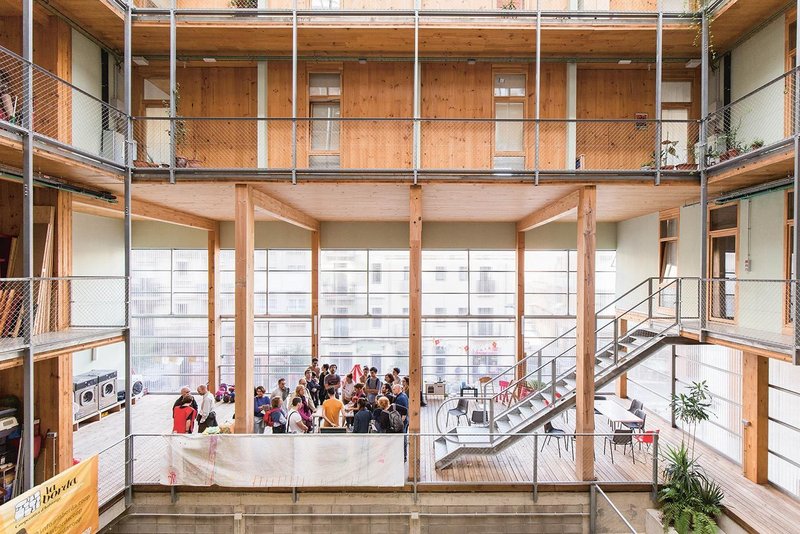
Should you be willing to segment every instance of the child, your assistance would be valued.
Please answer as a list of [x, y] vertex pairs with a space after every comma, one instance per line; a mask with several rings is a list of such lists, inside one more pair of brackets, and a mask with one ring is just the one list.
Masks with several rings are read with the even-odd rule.
[[264, 414], [264, 420], [266, 425], [272, 427], [273, 434], [281, 434], [286, 433], [286, 417], [282, 408], [282, 400], [280, 396], [276, 396], [271, 399], [271, 409]]

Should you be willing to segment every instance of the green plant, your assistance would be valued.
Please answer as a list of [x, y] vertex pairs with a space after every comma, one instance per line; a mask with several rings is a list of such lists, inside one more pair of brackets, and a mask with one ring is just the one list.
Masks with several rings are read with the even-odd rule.
[[[678, 157], [677, 146], [679, 141], [664, 140], [661, 144], [662, 147], [660, 151], [659, 157], [662, 167], [667, 165], [668, 156]], [[641, 166], [647, 168], [651, 169], [656, 167], [656, 159], [655, 150], [651, 154], [651, 160]]]
[[[187, 129], [185, 120], [176, 119], [174, 122], [174, 144], [176, 147], [182, 144], [186, 137]], [[180, 117], [180, 84], [176, 82], [173, 97], [175, 108], [175, 116]], [[164, 100], [161, 104], [168, 108], [170, 105], [169, 101]]]
[[501, 9], [504, 10], [515, 10], [518, 8], [517, 4], [517, 0], [506, 0], [505, 3], [501, 4]]
[[694, 458], [697, 425], [701, 422], [709, 420], [711, 415], [709, 409], [711, 406], [711, 393], [705, 380], [701, 382], [695, 382], [690, 386], [687, 387], [687, 392], [673, 395], [671, 401], [671, 407], [674, 413], [676, 420], [681, 421], [689, 431], [691, 442], [691, 446], [692, 458]]
[[764, 143], [763, 139], [758, 138], [758, 139], [753, 140], [749, 148], [750, 151], [756, 150], [763, 147], [765, 143]]
[[679, 534], [713, 534], [718, 530], [714, 518], [720, 514], [720, 507], [724, 494], [720, 486], [707, 478], [683, 442], [678, 448], [669, 447], [663, 458], [668, 462], [663, 471], [665, 485], [659, 493], [659, 500], [661, 504], [662, 520], [665, 531], [672, 525]]
[[526, 386], [527, 387], [533, 391], [538, 391], [546, 387], [546, 384], [542, 381], [534, 379], [532, 380], [527, 381]]

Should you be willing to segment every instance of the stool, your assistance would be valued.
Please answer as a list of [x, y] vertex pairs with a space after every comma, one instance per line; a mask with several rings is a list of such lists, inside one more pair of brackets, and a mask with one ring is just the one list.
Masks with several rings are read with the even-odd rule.
[[473, 386], [462, 386], [460, 389], [460, 397], [465, 397], [464, 393], [467, 392], [472, 392], [473, 395], [476, 399], [478, 396], [478, 388]]

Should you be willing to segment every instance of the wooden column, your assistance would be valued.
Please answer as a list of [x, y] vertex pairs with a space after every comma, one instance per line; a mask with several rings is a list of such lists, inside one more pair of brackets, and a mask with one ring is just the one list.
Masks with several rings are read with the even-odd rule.
[[743, 403], [743, 419], [750, 423], [744, 427], [743, 471], [745, 477], [754, 482], [760, 484], [766, 483], [768, 479], [768, 409], [769, 362], [767, 357], [743, 351], [743, 370], [742, 381]]
[[[616, 396], [622, 399], [628, 397], [627, 386], [628, 385], [627, 378], [627, 373], [623, 373], [618, 379], [616, 385]], [[627, 332], [627, 319], [618, 319], [618, 331], [619, 339], [623, 339]]]
[[[409, 380], [410, 384], [409, 399], [409, 433], [419, 433], [421, 428], [420, 423], [422, 379], [421, 306], [422, 260], [421, 256], [422, 242], [422, 190], [420, 186], [410, 186], [410, 211], [409, 244], [410, 255], [409, 268]], [[419, 439], [411, 439], [409, 453], [409, 477], [419, 477], [419, 451], [421, 444]]]
[[250, 186], [237, 184], [236, 189], [235, 226], [235, 382], [236, 390], [234, 433], [253, 433], [254, 416], [253, 412], [254, 328], [254, 205]]
[[[577, 383], [576, 404], [576, 433], [591, 433], [595, 432], [594, 417], [594, 379], [596, 348], [595, 293], [596, 214], [596, 189], [593, 185], [581, 188], [578, 203], [577, 222], [577, 279], [576, 378]], [[576, 473], [579, 480], [587, 481], [594, 480], [594, 438], [590, 436], [576, 437]]]
[[319, 275], [320, 247], [320, 233], [318, 230], [311, 233], [311, 311], [312, 323], [311, 346], [311, 359], [319, 357]]
[[[523, 318], [525, 309], [525, 232], [521, 231], [517, 233], [517, 246], [516, 250], [517, 268], [517, 315], [516, 319], [517, 323], [517, 348], [516, 353], [518, 362], [522, 361], [525, 357], [524, 336], [524, 325]], [[527, 373], [527, 366], [524, 362], [517, 366], [515, 379], [522, 379]]]
[[207, 232], [208, 239], [207, 246], [208, 278], [208, 373], [207, 386], [211, 392], [215, 392], [219, 380], [217, 369], [219, 362], [219, 354], [221, 347], [221, 325], [218, 308], [219, 298], [219, 287], [218, 283], [219, 275], [220, 237], [219, 224], [215, 224], [216, 228]]

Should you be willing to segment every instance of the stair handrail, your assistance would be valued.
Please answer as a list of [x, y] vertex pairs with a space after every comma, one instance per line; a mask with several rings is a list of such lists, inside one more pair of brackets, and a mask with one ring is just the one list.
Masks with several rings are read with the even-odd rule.
[[[576, 327], [572, 327], [544, 345], [540, 347], [534, 352], [517, 361], [512, 365], [492, 377], [482, 385], [482, 392], [483, 396], [487, 395], [486, 390], [488, 386], [513, 371], [523, 363], [540, 353], [544, 350], [562, 339], [572, 332], [576, 330]], [[653, 277], [648, 277], [638, 284], [634, 286], [595, 313], [596, 318], [604, 311], [611, 306], [617, 303], [622, 299], [626, 297], [644, 285], [652, 283]]]

